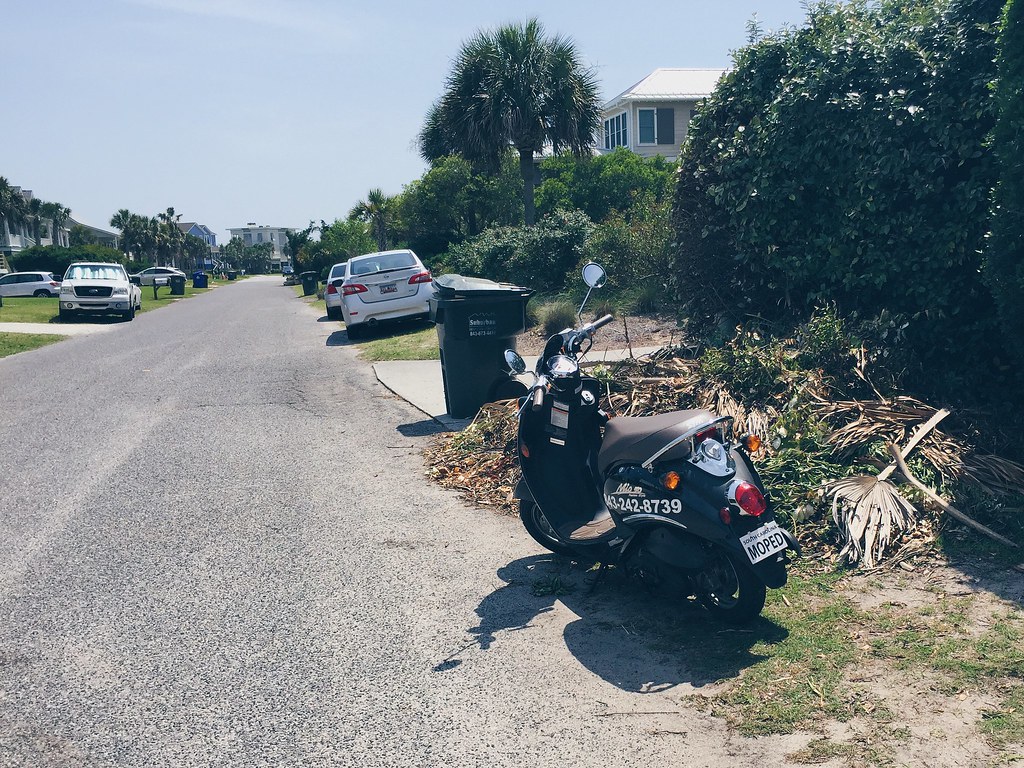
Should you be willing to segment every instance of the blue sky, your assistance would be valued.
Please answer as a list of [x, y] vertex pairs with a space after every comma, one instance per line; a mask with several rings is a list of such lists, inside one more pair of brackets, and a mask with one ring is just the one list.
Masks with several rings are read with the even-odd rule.
[[229, 227], [252, 223], [302, 228], [309, 220], [340, 218], [374, 186], [394, 195], [426, 170], [413, 144], [427, 109], [439, 95], [459, 44], [479, 29], [538, 16], [548, 32], [569, 35], [600, 80], [603, 99], [615, 96], [659, 66], [725, 67], [746, 38], [746, 24], [755, 14], [765, 29], [801, 24], [805, 16], [802, 0], [649, 0], [643, 3], [561, 0], [510, 2], [460, 0], [418, 4], [336, 0], [10, 0], [4, 10], [4, 113], [0, 119], [0, 175], [44, 199], [64, 203], [78, 219], [104, 228], [118, 208], [151, 215], [173, 206], [184, 218], [209, 225], [224, 243]]

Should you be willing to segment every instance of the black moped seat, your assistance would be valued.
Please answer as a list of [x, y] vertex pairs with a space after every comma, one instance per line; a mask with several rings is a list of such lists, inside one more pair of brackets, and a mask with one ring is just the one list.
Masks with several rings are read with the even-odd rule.
[[[710, 422], [716, 418], [710, 411], [697, 409], [671, 412], [647, 417], [617, 417], [610, 420], [605, 427], [604, 438], [598, 456], [598, 468], [602, 475], [612, 466], [619, 463], [642, 463], [671, 441], [703, 423]], [[668, 458], [684, 458], [689, 452], [691, 444], [687, 441], [669, 452]]]

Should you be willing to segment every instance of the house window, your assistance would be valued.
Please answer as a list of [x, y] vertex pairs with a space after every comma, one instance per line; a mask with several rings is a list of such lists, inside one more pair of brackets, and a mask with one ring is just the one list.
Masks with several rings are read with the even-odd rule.
[[604, 121], [604, 148], [609, 150], [619, 146], [628, 146], [628, 138], [627, 129], [628, 121], [627, 114], [624, 112]]
[[257, 233], [257, 240], [258, 244], [263, 242], [263, 233], [261, 232], [262, 233]]
[[653, 109], [638, 109], [638, 143], [642, 145], [675, 145], [675, 137], [674, 108], [663, 108]]

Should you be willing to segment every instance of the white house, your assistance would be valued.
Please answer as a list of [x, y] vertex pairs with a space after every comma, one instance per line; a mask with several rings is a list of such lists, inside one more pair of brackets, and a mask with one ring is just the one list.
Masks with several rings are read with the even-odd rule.
[[659, 68], [646, 77], [606, 103], [602, 108], [603, 133], [597, 142], [599, 152], [611, 151], [620, 145], [645, 157], [660, 155], [674, 161], [686, 136], [689, 123], [696, 112], [699, 102], [713, 92], [719, 79], [728, 70], [720, 69]]
[[245, 246], [248, 247], [269, 241], [274, 249], [271, 258], [271, 271], [278, 272], [284, 266], [289, 264], [289, 259], [286, 254], [287, 240], [286, 233], [293, 230], [286, 228], [258, 225], [254, 222], [250, 222], [245, 227], [235, 228], [229, 228], [231, 238], [237, 237], [241, 238]]

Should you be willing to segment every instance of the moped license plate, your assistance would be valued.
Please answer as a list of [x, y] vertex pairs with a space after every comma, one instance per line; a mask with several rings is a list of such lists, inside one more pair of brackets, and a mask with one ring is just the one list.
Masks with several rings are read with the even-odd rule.
[[751, 563], [754, 564], [787, 548], [787, 540], [775, 521], [771, 521], [757, 529], [740, 537], [740, 541], [744, 548]]

